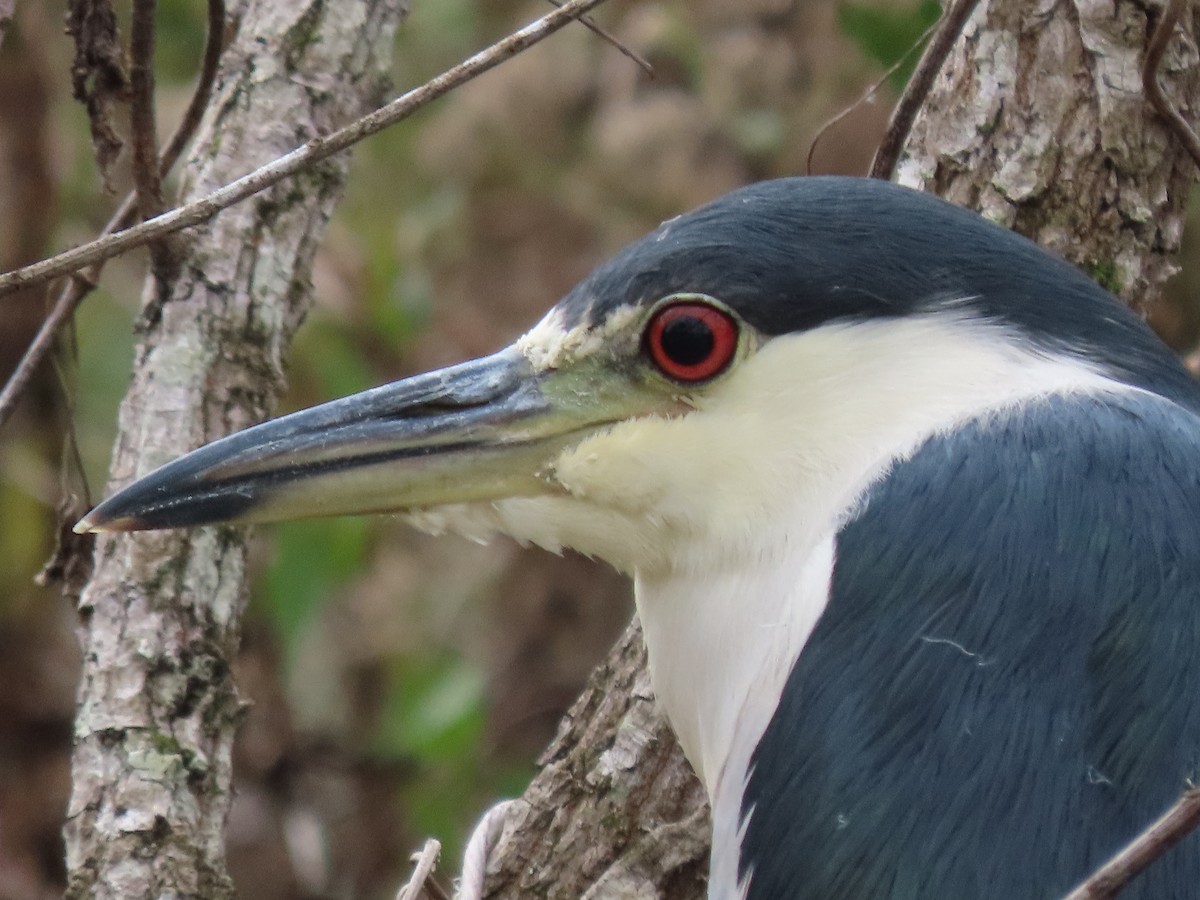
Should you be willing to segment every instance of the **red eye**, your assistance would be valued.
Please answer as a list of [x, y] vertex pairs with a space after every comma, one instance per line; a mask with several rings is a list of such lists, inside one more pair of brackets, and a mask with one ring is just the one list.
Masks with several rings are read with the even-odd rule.
[[715, 307], [699, 302], [680, 302], [660, 309], [651, 319], [644, 337], [646, 350], [657, 367], [667, 376], [677, 381], [693, 383], [713, 378], [728, 366], [737, 350], [738, 332], [737, 324], [729, 314]]

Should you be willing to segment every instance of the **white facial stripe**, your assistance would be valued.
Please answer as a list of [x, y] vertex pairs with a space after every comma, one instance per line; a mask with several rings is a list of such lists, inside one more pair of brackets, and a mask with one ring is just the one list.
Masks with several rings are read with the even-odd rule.
[[581, 323], [566, 329], [561, 312], [558, 308], [552, 309], [536, 326], [516, 341], [517, 348], [529, 361], [535, 371], [561, 368], [576, 360], [590, 355], [605, 346], [610, 339], [626, 330], [642, 314], [638, 305], [627, 305], [618, 308], [608, 315], [600, 327]]
[[765, 532], [779, 522], [794, 522], [793, 509], [803, 509], [810, 533], [788, 538], [789, 554], [799, 536], [810, 547], [894, 459], [909, 455], [926, 437], [976, 415], [1032, 397], [1061, 391], [1113, 389], [1112, 381], [1081, 362], [1048, 357], [1028, 349], [995, 326], [944, 316], [834, 325], [769, 340], [718, 383], [692, 396], [693, 412], [671, 419], [647, 417], [620, 423], [563, 452], [552, 469], [552, 476], [584, 511], [613, 513], [627, 519], [634, 557], [611, 557], [609, 546], [576, 547], [603, 556], [624, 570], [648, 571], [664, 564], [677, 571], [710, 569], [717, 559], [731, 561], [776, 551], [763, 543]]

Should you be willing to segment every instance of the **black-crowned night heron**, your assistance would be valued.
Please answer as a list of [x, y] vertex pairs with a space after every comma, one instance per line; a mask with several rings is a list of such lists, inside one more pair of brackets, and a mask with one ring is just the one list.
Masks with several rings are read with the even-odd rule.
[[[479, 536], [498, 531], [554, 550], [570, 546], [633, 575], [656, 693], [714, 806], [711, 898], [1031, 899], [1061, 896], [1162, 812], [1200, 768], [1200, 391], [1174, 357], [1132, 313], [1076, 270], [1018, 236], [934, 198], [879, 181], [811, 177], [759, 183], [664, 224], [596, 270], [514, 345], [494, 355], [295, 413], [213, 443], [153, 472], [101, 504], [78, 527], [114, 531], [401, 510], [420, 527]], [[1148, 870], [1124, 896], [1149, 900], [1200, 897], [1200, 837], [1191, 836]]]

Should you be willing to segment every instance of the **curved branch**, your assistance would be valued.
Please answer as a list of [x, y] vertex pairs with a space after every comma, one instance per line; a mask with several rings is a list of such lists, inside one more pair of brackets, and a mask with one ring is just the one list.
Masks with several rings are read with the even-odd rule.
[[921, 58], [890, 119], [888, 129], [881, 142], [871, 166], [869, 177], [891, 180], [902, 149], [908, 138], [915, 117], [924, 103], [937, 76], [978, 0], [956, 0], [944, 13], [941, 26]]
[[1195, 162], [1200, 167], [1200, 139], [1180, 112], [1167, 98], [1158, 78], [1166, 48], [1174, 33], [1185, 6], [1185, 0], [1168, 0], [1148, 45], [1142, 71], [1142, 76], [1144, 92], [1154, 108], [1165, 121]]
[[1137, 875], [1200, 824], [1200, 788], [1192, 787], [1185, 791], [1177, 801], [1156, 821], [1149, 826], [1115, 856], [1063, 899], [1065, 900], [1112, 900]]

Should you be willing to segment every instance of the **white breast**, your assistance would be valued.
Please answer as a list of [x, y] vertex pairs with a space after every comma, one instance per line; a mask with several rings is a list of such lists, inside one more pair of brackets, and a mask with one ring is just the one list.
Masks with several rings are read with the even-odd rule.
[[713, 810], [714, 831], [710, 883], [710, 897], [735, 897], [739, 814], [746, 776], [754, 748], [775, 710], [776, 703], [793, 664], [827, 603], [833, 560], [833, 539], [822, 540], [804, 560], [787, 557], [730, 569], [711, 576], [637, 578], [635, 594], [650, 654], [651, 675], [658, 700], [665, 708], [685, 753], [707, 788]]

